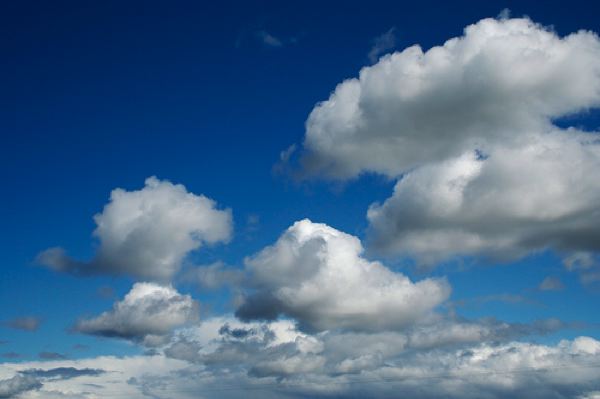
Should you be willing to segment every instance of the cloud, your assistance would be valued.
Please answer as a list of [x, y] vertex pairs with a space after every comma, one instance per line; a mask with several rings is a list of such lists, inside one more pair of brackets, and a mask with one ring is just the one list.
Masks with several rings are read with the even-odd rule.
[[582, 31], [563, 37], [527, 19], [483, 19], [466, 28], [464, 35], [424, 52], [417, 45], [384, 57], [375, 65], [361, 69], [358, 79], [347, 80], [338, 85], [328, 100], [318, 104], [307, 119], [302, 163], [307, 173], [345, 180], [369, 172], [378, 173], [397, 180], [393, 195], [382, 204], [374, 203], [368, 211], [370, 245], [383, 253], [415, 257], [424, 265], [459, 256], [481, 256], [499, 259], [516, 259], [529, 253], [550, 248], [563, 252], [600, 250], [600, 187], [595, 176], [600, 164], [600, 134], [556, 127], [552, 122], [557, 118], [600, 106], [600, 40], [593, 32]]
[[66, 356], [62, 354], [55, 352], [48, 352], [44, 351], [39, 353], [38, 356], [41, 359], [49, 360], [66, 359]]
[[199, 381], [194, 371], [175, 381], [155, 385], [151, 392], [157, 395], [168, 391], [167, 386], [186, 386], [192, 391], [207, 393], [219, 388], [219, 396], [235, 398], [256, 393], [257, 397], [279, 397], [285, 393], [291, 396], [357, 398], [407, 397], [421, 399], [440, 398], [503, 398], [513, 397], [544, 398], [548, 397], [569, 398], [598, 389], [600, 371], [595, 360], [600, 352], [600, 342], [584, 336], [550, 346], [511, 341], [518, 337], [555, 331], [563, 324], [557, 320], [546, 320], [527, 325], [513, 325], [492, 320], [477, 322], [460, 322], [448, 320], [402, 332], [352, 332], [330, 331], [311, 335], [298, 330], [290, 320], [262, 323], [245, 323], [221, 317], [186, 331], [185, 338], [175, 336], [173, 346], [184, 342], [186, 350], [180, 351], [184, 358], [206, 372], [204, 382]]
[[10, 359], [16, 359], [21, 357], [21, 354], [14, 352], [6, 352], [1, 354], [2, 357]]
[[390, 50], [394, 49], [396, 45], [396, 37], [395, 32], [396, 28], [392, 27], [386, 32], [379, 36], [373, 40], [373, 45], [368, 54], [368, 57], [371, 63], [374, 63], [378, 61], [380, 56], [384, 54]]
[[27, 331], [37, 331], [41, 324], [41, 320], [37, 317], [29, 316], [25, 316], [23, 317], [19, 317], [3, 322], [2, 321], [2, 325], [14, 329], [22, 330]]
[[535, 251], [553, 248], [559, 251], [600, 251], [600, 187], [594, 173], [600, 166], [600, 142], [595, 135], [572, 132], [554, 132], [518, 148], [497, 148], [484, 159], [475, 150], [455, 159], [425, 166], [407, 174], [395, 186], [393, 196], [381, 204], [373, 204], [367, 214], [370, 224], [371, 244], [382, 251], [416, 256], [426, 263], [461, 255], [482, 255], [503, 259], [514, 259]]
[[239, 286], [244, 279], [244, 271], [230, 267], [219, 261], [212, 264], [204, 266], [198, 266], [190, 270], [184, 274], [183, 280], [189, 282], [197, 283], [200, 287], [208, 289], [217, 289], [223, 287], [235, 288]]
[[[600, 391], [600, 371], [597, 360], [600, 355], [600, 341], [585, 336], [561, 341], [553, 345], [544, 345], [514, 341], [520, 327], [493, 321], [472, 322], [447, 320], [407, 331], [367, 332], [333, 331], [310, 334], [299, 330], [292, 320], [244, 323], [230, 316], [219, 316], [178, 331], [165, 348], [166, 357], [158, 352], [153, 356], [109, 357], [43, 362], [7, 363], [0, 364], [0, 380], [8, 375], [35, 376], [44, 384], [37, 393], [22, 398], [54, 397], [62, 394], [74, 397], [104, 397], [106, 392], [135, 399], [147, 397], [164, 397], [186, 399], [193, 397], [248, 398], [309, 397], [370, 398], [407, 397], [418, 399], [448, 398], [465, 399], [477, 398], [504, 399], [511, 397], [576, 399]], [[543, 321], [522, 328], [548, 330], [561, 322]]]
[[450, 289], [445, 280], [427, 279], [414, 283], [402, 274], [393, 272], [380, 263], [368, 261], [361, 256], [363, 249], [359, 239], [323, 224], [313, 223], [306, 219], [294, 224], [272, 245], [245, 261], [254, 290], [245, 300], [236, 314], [244, 320], [257, 319], [274, 319], [281, 315], [294, 318], [307, 330], [323, 330], [341, 328], [369, 331], [400, 328], [430, 316], [433, 309], [448, 297]]
[[84, 376], [97, 376], [106, 372], [100, 369], [92, 369], [90, 368], [78, 369], [74, 367], [58, 367], [51, 369], [29, 369], [23, 370], [19, 372], [21, 375], [34, 377], [37, 378], [60, 379], [69, 379]]
[[537, 136], [548, 128], [552, 119], [600, 105], [600, 42], [594, 33], [581, 31], [563, 38], [527, 19], [485, 19], [466, 28], [464, 36], [450, 39], [442, 46], [434, 47], [425, 52], [417, 45], [382, 58], [376, 65], [361, 69], [358, 79], [349, 79], [338, 85], [328, 100], [318, 104], [308, 117], [304, 144], [306, 168], [337, 178], [349, 178], [368, 171], [397, 177], [418, 166], [456, 158], [476, 148], [486, 151], [490, 145], [500, 143], [518, 147], [533, 135]]
[[563, 282], [557, 277], [551, 276], [549, 276], [543, 279], [538, 288], [541, 291], [561, 291], [565, 289]]
[[256, 32], [256, 34], [257, 38], [265, 45], [269, 47], [273, 47], [275, 48], [282, 47], [284, 43], [281, 39], [276, 37], [268, 32], [264, 30], [260, 30]]
[[196, 195], [187, 191], [183, 185], [176, 185], [167, 181], [151, 177], [145, 180], [145, 188], [135, 191], [126, 191], [122, 189], [112, 190], [110, 201], [104, 208], [103, 212], [93, 216], [97, 226], [93, 234], [100, 240], [100, 246], [93, 260], [89, 262], [81, 262], [68, 257], [62, 248], [51, 248], [38, 255], [38, 262], [53, 269], [79, 275], [102, 274], [128, 274], [137, 278], [158, 281], [168, 281], [178, 271], [185, 256], [202, 245], [229, 241], [232, 233], [232, 215], [229, 209], [219, 210], [214, 201], [202, 195]]
[[0, 380], [0, 398], [16, 398], [22, 393], [29, 391], [38, 389], [42, 387], [42, 384], [36, 379], [32, 377], [20, 375], [16, 375], [9, 379]]
[[123, 338], [149, 346], [154, 346], [163, 342], [166, 336], [174, 328], [198, 320], [198, 303], [188, 295], [181, 295], [172, 286], [163, 286], [151, 283], [136, 283], [122, 301], [116, 302], [112, 310], [105, 312], [94, 318], [81, 320], [75, 325], [74, 330], [85, 334], [107, 337]]

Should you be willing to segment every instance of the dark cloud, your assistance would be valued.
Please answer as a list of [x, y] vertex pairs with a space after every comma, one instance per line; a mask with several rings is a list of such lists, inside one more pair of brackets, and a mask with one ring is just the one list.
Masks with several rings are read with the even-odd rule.
[[73, 367], [58, 367], [60, 368], [46, 369], [31, 369], [20, 371], [20, 375], [44, 379], [57, 379], [64, 380], [84, 376], [98, 376], [104, 374], [106, 371], [99, 369], [84, 368], [80, 369]]
[[0, 380], [0, 398], [17, 398], [23, 393], [34, 390], [40, 389], [42, 385], [35, 377], [17, 374], [13, 377], [9, 379]]
[[64, 355], [56, 352], [49, 352], [45, 351], [39, 353], [38, 356], [40, 359], [49, 360], [56, 360], [65, 359], [68, 357]]
[[7, 327], [27, 331], [35, 331], [40, 327], [41, 323], [40, 318], [32, 316], [25, 316], [23, 317], [19, 317], [3, 322], [2, 324]]

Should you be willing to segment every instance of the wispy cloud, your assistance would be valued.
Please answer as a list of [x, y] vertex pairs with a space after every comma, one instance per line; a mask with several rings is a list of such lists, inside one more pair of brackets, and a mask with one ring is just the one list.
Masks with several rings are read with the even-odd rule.
[[377, 62], [380, 56], [384, 54], [390, 50], [394, 49], [396, 45], [396, 33], [395, 35], [396, 28], [392, 27], [387, 31], [373, 40], [373, 45], [368, 54], [368, 57], [371, 63]]
[[265, 30], [260, 30], [256, 32], [256, 34], [259, 40], [265, 45], [271, 47], [281, 47], [284, 45], [283, 40], [279, 38], [270, 33]]

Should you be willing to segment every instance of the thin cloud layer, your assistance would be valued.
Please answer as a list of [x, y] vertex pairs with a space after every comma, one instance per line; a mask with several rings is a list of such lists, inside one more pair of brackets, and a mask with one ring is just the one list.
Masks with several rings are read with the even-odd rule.
[[345, 81], [338, 86], [328, 100], [317, 105], [308, 118], [304, 145], [303, 166], [308, 173], [346, 180], [366, 172], [379, 173], [398, 180], [392, 196], [382, 204], [375, 203], [369, 208], [370, 246], [383, 252], [414, 257], [426, 265], [457, 256], [481, 255], [496, 258], [514, 259], [535, 251], [552, 248], [563, 252], [600, 250], [600, 185], [596, 177], [600, 162], [600, 135], [571, 129], [561, 129], [553, 125], [554, 119], [600, 106], [600, 41], [594, 33], [582, 31], [563, 37], [527, 19], [484, 19], [466, 28], [464, 35], [424, 52], [417, 45], [384, 57], [376, 65], [362, 69], [358, 78]]
[[359, 239], [323, 224], [313, 223], [307, 219], [294, 223], [273, 245], [264, 249], [256, 255], [245, 261], [255, 291], [245, 299], [245, 303], [237, 310], [237, 315], [243, 319], [276, 319], [280, 314], [296, 319], [304, 329], [318, 331], [339, 328], [370, 331], [386, 329], [397, 329], [431, 316], [433, 309], [448, 297], [450, 289], [445, 280], [427, 279], [414, 283], [402, 274], [393, 272], [378, 262], [371, 262], [360, 256], [363, 250]]
[[112, 310], [105, 312], [95, 318], [81, 320], [75, 325], [74, 330], [86, 334], [127, 339], [149, 346], [154, 346], [163, 342], [165, 338], [174, 328], [198, 320], [198, 303], [188, 295], [181, 295], [173, 288], [150, 283], [136, 283], [122, 301], [116, 302]]
[[94, 259], [89, 262], [81, 262], [68, 257], [62, 248], [51, 248], [38, 255], [38, 262], [56, 270], [84, 275], [91, 274], [127, 274], [138, 278], [159, 281], [169, 281], [179, 269], [182, 261], [189, 252], [197, 249], [204, 243], [210, 244], [229, 241], [232, 233], [232, 217], [230, 209], [220, 210], [214, 201], [202, 195], [196, 195], [187, 191], [183, 185], [176, 185], [167, 181], [151, 177], [146, 180], [144, 189], [135, 191], [113, 190], [110, 201], [104, 208], [103, 212], [94, 216], [97, 227], [93, 234], [100, 240], [100, 246]]

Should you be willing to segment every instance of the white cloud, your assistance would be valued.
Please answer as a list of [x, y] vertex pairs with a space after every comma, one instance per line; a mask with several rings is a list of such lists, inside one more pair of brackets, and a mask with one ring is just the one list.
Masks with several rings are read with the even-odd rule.
[[168, 334], [175, 328], [198, 320], [198, 304], [188, 295], [181, 295], [173, 288], [150, 283], [136, 283], [122, 301], [116, 302], [111, 310], [103, 313], [96, 318], [80, 320], [73, 329], [79, 332], [99, 336], [123, 338], [142, 343], [148, 346], [155, 346], [162, 343]]
[[595, 135], [573, 132], [552, 132], [519, 148], [497, 147], [486, 158], [473, 151], [454, 159], [421, 167], [403, 177], [396, 185], [392, 196], [381, 205], [375, 204], [370, 207], [368, 217], [370, 223], [372, 244], [381, 250], [416, 256], [425, 261], [435, 261], [452, 256], [480, 254], [501, 258], [513, 258], [550, 247], [563, 251], [600, 250], [600, 185], [595, 173], [600, 167], [600, 143]]
[[448, 297], [450, 289], [445, 280], [427, 279], [414, 283], [402, 274], [393, 272], [380, 263], [369, 261], [360, 256], [363, 250], [359, 239], [323, 224], [313, 223], [308, 220], [302, 220], [291, 226], [274, 245], [264, 249], [256, 255], [245, 261], [255, 290], [238, 310], [237, 314], [244, 319], [273, 319], [282, 314], [295, 319], [307, 330], [323, 330], [341, 328], [356, 330], [373, 330], [401, 328], [430, 316], [433, 309]]
[[[600, 370], [597, 359], [600, 354], [600, 341], [584, 336], [552, 346], [512, 341], [510, 336], [495, 335], [493, 330], [506, 328], [504, 323], [444, 323], [413, 331], [372, 333], [328, 331], [312, 335], [298, 330], [292, 321], [286, 320], [264, 323], [259, 322], [243, 323], [229, 315], [207, 319], [199, 325], [179, 330], [164, 350], [169, 356], [101, 357], [87, 359], [6, 363], [0, 365], [0, 381], [19, 375], [38, 375], [43, 383], [41, 390], [24, 393], [23, 399], [54, 397], [101, 398], [110, 394], [132, 398], [163, 397], [178, 399], [219, 397], [226, 398], [276, 398], [288, 395], [302, 397], [378, 398], [391, 397], [468, 399], [475, 398], [504, 399], [514, 397], [571, 399], [589, 397], [600, 390]], [[59, 374], [60, 378], [47, 378]]]
[[486, 150], [488, 146], [497, 143], [517, 145], [547, 128], [552, 118], [600, 105], [600, 42], [594, 33], [582, 31], [562, 38], [527, 19], [485, 19], [466, 28], [464, 36], [448, 40], [443, 46], [434, 47], [424, 53], [418, 45], [382, 58], [375, 66], [362, 68], [358, 79], [351, 79], [339, 84], [328, 100], [317, 105], [308, 118], [304, 145], [307, 152], [305, 160], [308, 168], [339, 178], [351, 177], [367, 170], [395, 177], [415, 167], [457, 157], [475, 148]]
[[100, 246], [94, 259], [90, 262], [79, 262], [68, 257], [61, 248], [52, 248], [38, 255], [38, 261], [54, 269], [79, 274], [128, 274], [138, 278], [162, 281], [168, 281], [179, 270], [182, 261], [189, 252], [197, 249], [204, 243], [228, 242], [232, 233], [232, 218], [230, 209], [219, 210], [214, 201], [202, 195], [196, 195], [187, 191], [183, 185], [177, 185], [151, 177], [146, 180], [144, 189], [133, 191], [117, 189], [112, 191], [110, 201], [104, 208], [103, 212], [94, 216], [97, 227], [93, 235], [100, 240]]
[[600, 185], [596, 177], [600, 162], [600, 135], [553, 126], [555, 118], [600, 106], [600, 41], [594, 33], [582, 31], [563, 37], [527, 19], [485, 19], [465, 29], [464, 35], [424, 52], [417, 45], [384, 57], [375, 66], [362, 68], [358, 79], [351, 79], [339, 84], [328, 100], [317, 105], [308, 118], [304, 146], [303, 164], [307, 172], [343, 179], [369, 172], [379, 173], [398, 180], [392, 197], [382, 204], [372, 204], [368, 214], [372, 246], [385, 252], [413, 256], [425, 264], [462, 255], [484, 255], [494, 257], [515, 258], [534, 251], [552, 248], [562, 251], [598, 251], [600, 247]]

